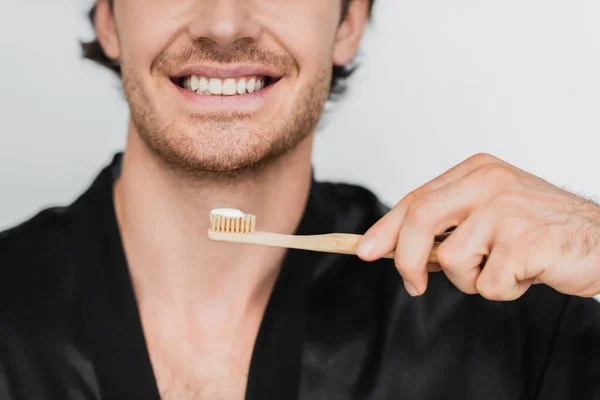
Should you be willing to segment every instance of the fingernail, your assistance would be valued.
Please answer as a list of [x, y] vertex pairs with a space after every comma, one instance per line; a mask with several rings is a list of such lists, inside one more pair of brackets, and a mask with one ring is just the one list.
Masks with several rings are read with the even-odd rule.
[[409, 282], [404, 282], [405, 288], [409, 295], [413, 297], [417, 297], [419, 294], [419, 293], [414, 285], [413, 285]]
[[360, 242], [359, 245], [357, 249], [357, 254], [361, 257], [368, 257], [370, 253], [371, 253], [375, 246], [375, 240], [372, 238], [368, 238]]

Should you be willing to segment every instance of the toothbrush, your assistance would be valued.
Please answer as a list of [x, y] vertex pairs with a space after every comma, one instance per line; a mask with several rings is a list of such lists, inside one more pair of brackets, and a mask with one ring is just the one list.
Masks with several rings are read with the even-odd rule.
[[[316, 235], [290, 235], [256, 231], [256, 216], [234, 209], [215, 209], [210, 214], [211, 227], [208, 231], [209, 240], [217, 241], [270, 246], [313, 251], [322, 252], [356, 255], [356, 248], [363, 235], [339, 233]], [[440, 242], [435, 241], [428, 262], [438, 264], [437, 252]], [[394, 259], [394, 252], [390, 252], [382, 258]]]

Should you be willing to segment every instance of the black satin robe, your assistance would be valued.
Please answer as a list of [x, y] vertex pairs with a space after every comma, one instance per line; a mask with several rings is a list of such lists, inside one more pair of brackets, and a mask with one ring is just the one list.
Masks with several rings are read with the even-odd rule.
[[[428, 293], [420, 298], [409, 298], [390, 259], [368, 264], [352, 256], [289, 251], [266, 309], [252, 355], [246, 398], [250, 400], [431, 399], [600, 399], [600, 305], [591, 299], [570, 298], [543, 286], [532, 288], [522, 299], [512, 302], [495, 302], [463, 294], [453, 287], [442, 273], [432, 274]], [[0, 236], [0, 400], [153, 399], [159, 397], [115, 217], [112, 200], [112, 184], [119, 173], [120, 159], [118, 155], [80, 198], [68, 207], [49, 209]], [[363, 233], [387, 211], [370, 192], [358, 187], [314, 182], [298, 234], [337, 232]]]

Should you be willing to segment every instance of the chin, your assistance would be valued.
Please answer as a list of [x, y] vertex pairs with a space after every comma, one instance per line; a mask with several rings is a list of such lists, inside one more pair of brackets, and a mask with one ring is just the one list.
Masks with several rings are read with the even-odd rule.
[[200, 128], [192, 129], [170, 128], [165, 130], [150, 132], [138, 129], [141, 139], [162, 164], [173, 170], [197, 177], [204, 176], [234, 177], [249, 172], [259, 171], [294, 149], [308, 135], [292, 131], [272, 131], [266, 124], [264, 129], [249, 129], [249, 122], [228, 120], [221, 122], [217, 122], [212, 118]]
[[[272, 81], [257, 93], [233, 97], [199, 95], [170, 82], [165, 86], [170, 90], [160, 91], [162, 96], [154, 96], [152, 90], [146, 90], [133, 79], [124, 81], [132, 119], [137, 135], [160, 163], [179, 174], [197, 176], [217, 175], [221, 176], [233, 176], [265, 169], [279, 159], [295, 150], [303, 140], [313, 133], [321, 116], [329, 91], [328, 80], [319, 75], [314, 80], [293, 90], [287, 90], [287, 97], [280, 93], [289, 86], [284, 79]], [[184, 79], [182, 86], [188, 86]]]

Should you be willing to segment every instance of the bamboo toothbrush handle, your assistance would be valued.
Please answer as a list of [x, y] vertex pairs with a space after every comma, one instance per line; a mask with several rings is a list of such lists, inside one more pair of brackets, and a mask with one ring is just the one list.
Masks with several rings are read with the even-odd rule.
[[[313, 251], [355, 255], [357, 246], [363, 235], [347, 234], [341, 234], [337, 233], [331, 234], [309, 236], [297, 235], [288, 235], [264, 232], [256, 232], [249, 234], [241, 234], [221, 232], [217, 232], [209, 230], [208, 235], [211, 240], [251, 244], [307, 250]], [[429, 260], [430, 263], [438, 263], [437, 252], [439, 244], [437, 241], [433, 247]], [[394, 252], [390, 252], [382, 258], [394, 259]]]

